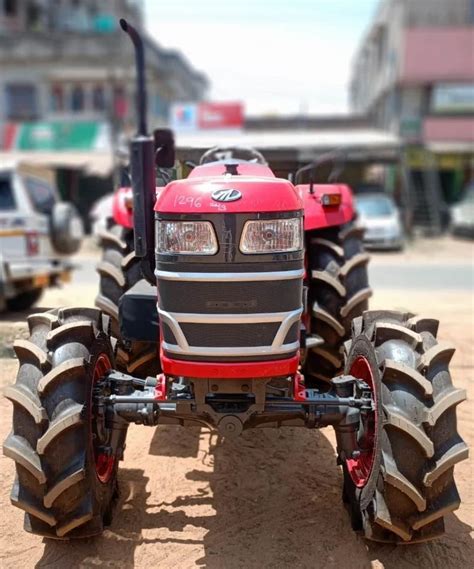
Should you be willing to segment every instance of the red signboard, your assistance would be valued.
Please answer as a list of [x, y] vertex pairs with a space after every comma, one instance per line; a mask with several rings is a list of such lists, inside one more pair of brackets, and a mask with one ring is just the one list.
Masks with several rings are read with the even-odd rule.
[[11, 150], [14, 148], [17, 135], [18, 131], [18, 124], [12, 123], [6, 123], [3, 130], [3, 141], [0, 147], [4, 150]]
[[244, 119], [244, 114], [243, 105], [238, 102], [224, 102], [220, 103], [200, 103], [198, 106], [198, 112], [197, 123], [198, 129], [208, 130], [217, 129], [238, 129], [243, 127]]
[[446, 142], [469, 143], [474, 142], [474, 118], [470, 117], [429, 117], [424, 120], [423, 130], [423, 134], [425, 142]]

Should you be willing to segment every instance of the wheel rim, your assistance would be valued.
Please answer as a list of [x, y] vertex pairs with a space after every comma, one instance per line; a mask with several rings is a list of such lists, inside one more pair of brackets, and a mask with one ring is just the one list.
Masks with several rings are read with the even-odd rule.
[[363, 356], [358, 356], [351, 365], [350, 371], [350, 375], [367, 383], [371, 389], [374, 399], [375, 411], [368, 416], [364, 426], [364, 433], [362, 438], [359, 442], [360, 446], [360, 453], [358, 457], [346, 460], [346, 465], [350, 476], [356, 487], [361, 488], [366, 485], [371, 475], [374, 463], [377, 432], [377, 400], [372, 371], [369, 361]]
[[[93, 449], [96, 475], [100, 482], [106, 484], [110, 479], [114, 469], [115, 460], [114, 456], [110, 456], [105, 453], [100, 452], [94, 445]], [[93, 372], [93, 380], [94, 384], [100, 381], [108, 371], [112, 368], [109, 357], [105, 354], [100, 354], [96, 361]], [[94, 417], [92, 417], [92, 431], [94, 426]], [[98, 438], [94, 437], [93, 441], [95, 442]]]

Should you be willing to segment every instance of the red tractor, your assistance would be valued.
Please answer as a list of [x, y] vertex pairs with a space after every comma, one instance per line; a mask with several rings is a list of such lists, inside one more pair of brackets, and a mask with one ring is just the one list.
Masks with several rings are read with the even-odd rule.
[[[226, 158], [197, 166], [187, 178], [156, 189], [155, 166], [170, 167], [174, 161], [171, 139], [156, 148], [153, 137], [147, 135], [142, 42], [134, 28], [121, 20], [122, 27], [134, 41], [137, 56], [139, 132], [131, 144], [133, 205], [123, 200], [133, 218], [134, 244], [125, 239], [133, 224], [111, 231], [110, 241], [124, 260], [111, 278], [123, 289], [115, 299], [104, 297], [103, 310], [66, 308], [29, 317], [30, 337], [15, 344], [20, 365], [16, 384], [5, 391], [14, 406], [13, 429], [4, 445], [4, 453], [15, 461], [17, 474], [11, 497], [12, 503], [25, 511], [25, 529], [52, 538], [86, 537], [100, 533], [111, 520], [118, 473], [129, 425], [206, 425], [231, 438], [250, 428], [303, 427], [314, 429], [331, 425], [335, 429], [338, 461], [344, 473], [342, 497], [349, 510], [353, 528], [372, 540], [405, 543], [437, 538], [444, 530], [443, 516], [460, 506], [453, 475], [454, 465], [467, 456], [468, 449], [456, 431], [456, 407], [465, 397], [464, 391], [453, 387], [448, 368], [454, 349], [436, 340], [438, 321], [390, 311], [368, 312], [367, 257], [363, 252], [349, 188], [343, 184], [297, 185], [276, 177], [257, 153], [248, 161]], [[139, 344], [153, 373], [132, 373], [121, 351], [133, 354]], [[112, 247], [103, 263], [101, 276], [112, 273]], [[128, 261], [141, 278], [127, 281]]]

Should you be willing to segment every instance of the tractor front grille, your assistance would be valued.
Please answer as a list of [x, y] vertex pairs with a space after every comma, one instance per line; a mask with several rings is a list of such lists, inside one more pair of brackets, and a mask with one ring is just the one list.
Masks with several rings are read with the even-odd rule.
[[303, 251], [246, 255], [238, 250], [243, 228], [250, 219], [301, 216], [302, 211], [286, 212], [231, 214], [187, 214], [177, 215], [158, 213], [158, 219], [199, 220], [205, 219], [213, 224], [219, 248], [214, 256], [156, 254], [156, 268], [159, 317], [163, 340], [162, 347], [166, 356], [180, 360], [197, 361], [261, 361], [291, 358], [299, 350], [299, 334], [303, 295]]
[[163, 349], [167, 355], [192, 360], [197, 357], [212, 361], [224, 357], [253, 360], [257, 356], [260, 360], [289, 357], [297, 352], [299, 345], [299, 326], [302, 310], [302, 269], [287, 271], [231, 274], [227, 273], [169, 273], [159, 270], [158, 279], [159, 313], [163, 336]]

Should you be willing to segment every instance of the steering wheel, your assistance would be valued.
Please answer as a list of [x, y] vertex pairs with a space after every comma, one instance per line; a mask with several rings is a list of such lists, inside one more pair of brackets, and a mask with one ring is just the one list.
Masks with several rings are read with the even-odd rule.
[[199, 163], [201, 165], [216, 162], [230, 160], [241, 160], [242, 162], [259, 163], [257, 164], [267, 165], [267, 162], [262, 154], [257, 150], [251, 147], [223, 146], [216, 146], [205, 152], [201, 157]]

